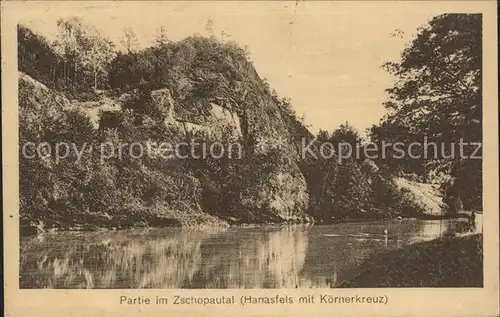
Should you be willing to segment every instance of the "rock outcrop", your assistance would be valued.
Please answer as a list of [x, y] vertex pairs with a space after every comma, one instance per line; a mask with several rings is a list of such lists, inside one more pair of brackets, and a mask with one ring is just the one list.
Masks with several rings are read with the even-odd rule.
[[442, 195], [440, 194], [438, 186], [433, 184], [420, 183], [401, 178], [395, 178], [395, 183], [401, 191], [403, 190], [412, 196], [412, 200], [428, 215], [442, 215], [447, 208], [445, 203], [443, 202]]

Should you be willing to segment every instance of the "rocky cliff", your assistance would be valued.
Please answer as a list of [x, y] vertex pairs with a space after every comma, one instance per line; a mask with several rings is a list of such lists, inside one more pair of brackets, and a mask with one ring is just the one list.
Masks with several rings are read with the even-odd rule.
[[[131, 142], [166, 141], [172, 143], [198, 138], [206, 142], [240, 142], [244, 156], [224, 161], [224, 168], [208, 159], [202, 162], [186, 162], [175, 158], [166, 163], [143, 158], [129, 162], [109, 161], [98, 167], [96, 153], [82, 157], [73, 171], [81, 169], [84, 187], [71, 189], [60, 168], [71, 169], [70, 165], [55, 162], [54, 154], [36, 162], [32, 159], [21, 162], [25, 179], [20, 194], [35, 200], [24, 199], [21, 208], [27, 219], [43, 218], [50, 223], [54, 222], [50, 213], [58, 213], [59, 222], [67, 221], [72, 213], [62, 209], [72, 209], [75, 214], [82, 207], [85, 215], [74, 221], [84, 223], [93, 217], [113, 223], [117, 217], [127, 217], [146, 223], [158, 221], [158, 216], [166, 223], [191, 223], [193, 218], [211, 219], [211, 215], [225, 222], [307, 222], [308, 195], [306, 182], [298, 166], [299, 155], [296, 145], [296, 127], [290, 124], [290, 118], [280, 106], [280, 102], [246, 59], [237, 51], [232, 51], [201, 39], [191, 39], [180, 45], [213, 45], [215, 50], [225, 49], [225, 56], [218, 54], [201, 63], [197, 52], [182, 60], [182, 68], [172, 68], [168, 81], [147, 87], [135, 87], [103, 92], [92, 101], [68, 99], [63, 92], [54, 90], [21, 72], [19, 78], [21, 142], [48, 142], [54, 146], [58, 142], [74, 142], [78, 134], [85, 135], [80, 139], [90, 142], [94, 149], [104, 142]], [[37, 178], [31, 173], [43, 162], [48, 162], [47, 173], [56, 173], [56, 177]], [[89, 187], [94, 180], [105, 187], [90, 195], [103, 195], [94, 199], [80, 191], [94, 191]], [[113, 186], [120, 194], [110, 200], [128, 200], [128, 205], [104, 200]], [[136, 166], [127, 166], [127, 173], [135, 174], [137, 168], [141, 175], [127, 179], [120, 174], [129, 163]], [[48, 186], [45, 193], [31, 187], [39, 182]], [[130, 214], [109, 210], [111, 208], [133, 209]], [[34, 123], [38, 124], [38, 135], [33, 135]], [[152, 187], [153, 193], [135, 187]], [[84, 196], [78, 204], [75, 196]], [[155, 217], [142, 217], [141, 212]], [[170, 185], [168, 190], [156, 188]], [[168, 194], [155, 195], [166, 190]], [[153, 185], [148, 177], [154, 177]]]

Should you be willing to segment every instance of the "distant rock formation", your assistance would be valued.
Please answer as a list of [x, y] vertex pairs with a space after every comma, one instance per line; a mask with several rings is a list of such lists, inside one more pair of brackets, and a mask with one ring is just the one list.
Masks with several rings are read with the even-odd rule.
[[437, 185], [433, 184], [420, 183], [402, 178], [395, 178], [395, 183], [400, 189], [405, 190], [408, 194], [412, 196], [415, 204], [419, 206], [424, 210], [425, 214], [432, 215], [442, 215], [448, 207], [444, 202], [441, 194]]

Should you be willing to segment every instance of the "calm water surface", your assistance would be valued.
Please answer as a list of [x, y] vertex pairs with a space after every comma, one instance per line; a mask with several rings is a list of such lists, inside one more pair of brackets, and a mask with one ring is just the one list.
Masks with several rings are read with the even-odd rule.
[[[421, 221], [422, 220], [353, 223], [322, 226], [298, 226], [282, 228], [238, 228], [212, 232], [175, 229], [139, 230], [98, 233], [71, 233], [45, 234], [41, 236], [21, 239], [20, 288], [264, 288], [331, 287], [351, 277], [357, 267], [363, 259], [414, 243], [434, 239], [455, 228], [458, 222], [451, 220]], [[384, 229], [388, 229], [388, 236], [384, 236]]]

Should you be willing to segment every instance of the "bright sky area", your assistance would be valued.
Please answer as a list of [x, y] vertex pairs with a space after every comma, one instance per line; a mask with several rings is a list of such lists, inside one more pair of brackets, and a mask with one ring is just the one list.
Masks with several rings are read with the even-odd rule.
[[[290, 98], [297, 113], [305, 116], [305, 120], [314, 134], [321, 128], [331, 131], [347, 120], [362, 133], [371, 125], [378, 122], [385, 112], [382, 104], [386, 97], [384, 90], [392, 85], [394, 78], [379, 67], [386, 61], [397, 61], [404, 46], [410, 42], [418, 27], [423, 25], [434, 16], [444, 13], [447, 7], [444, 3], [424, 2], [342, 2], [338, 1], [290, 2], [286, 1], [264, 2], [232, 2], [226, 1], [185, 3], [187, 2], [114, 2], [60, 3], [52, 10], [27, 9], [19, 22], [27, 25], [42, 35], [53, 38], [58, 17], [81, 16], [88, 24], [93, 24], [114, 42], [119, 43], [125, 28], [131, 27], [138, 35], [142, 48], [151, 45], [161, 25], [165, 28], [170, 39], [176, 41], [195, 33], [206, 34], [206, 22], [212, 20], [215, 34], [220, 36], [221, 30], [230, 35], [225, 37], [248, 47], [256, 68], [261, 77], [267, 78], [271, 86], [281, 96]], [[398, 28], [404, 33], [393, 35]], [[449, 11], [456, 9], [449, 5]]]

